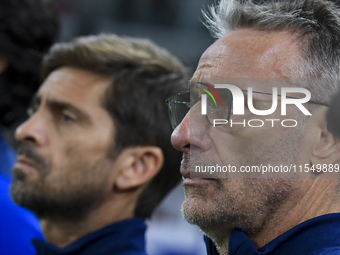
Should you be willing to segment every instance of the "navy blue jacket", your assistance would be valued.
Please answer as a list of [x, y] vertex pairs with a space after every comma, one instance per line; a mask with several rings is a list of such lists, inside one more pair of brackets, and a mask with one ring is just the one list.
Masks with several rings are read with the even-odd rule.
[[33, 240], [33, 243], [37, 250], [37, 255], [147, 255], [145, 251], [145, 239], [144, 235], [146, 230], [146, 226], [143, 219], [139, 218], [126, 220], [109, 225], [84, 237], [83, 237], [72, 244], [63, 249], [61, 249], [51, 244], [38, 240]]
[[[258, 250], [256, 248], [254, 244], [242, 231], [235, 229], [232, 231], [229, 243], [229, 255], [340, 255], [340, 213], [334, 213], [317, 217], [302, 223], [278, 237]], [[213, 243], [210, 239], [205, 238], [207, 246], [207, 251], [209, 255], [219, 255]]]

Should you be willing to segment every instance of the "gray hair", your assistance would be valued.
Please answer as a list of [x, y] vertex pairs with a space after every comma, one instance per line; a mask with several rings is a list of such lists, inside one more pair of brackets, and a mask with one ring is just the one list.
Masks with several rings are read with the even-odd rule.
[[286, 31], [291, 32], [299, 38], [301, 43], [301, 61], [304, 66], [304, 71], [308, 81], [308, 88], [311, 92], [315, 100], [322, 101], [328, 103], [333, 95], [339, 88], [340, 68], [340, 10], [334, 3], [322, 0], [294, 0], [272, 1], [268, 3], [255, 4], [250, 0], [221, 0], [217, 6], [212, 6], [206, 11], [202, 11], [206, 20], [205, 24], [215, 38], [219, 38], [228, 32], [236, 29], [249, 28], [258, 29], [264, 31]]

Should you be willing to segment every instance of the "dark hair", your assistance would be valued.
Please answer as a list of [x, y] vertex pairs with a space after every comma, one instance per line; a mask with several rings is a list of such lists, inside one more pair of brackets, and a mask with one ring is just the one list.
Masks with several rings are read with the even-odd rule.
[[2, 125], [9, 126], [15, 122], [22, 121], [26, 116], [26, 111], [32, 97], [40, 85], [40, 73], [42, 56], [56, 40], [59, 32], [59, 21], [56, 13], [50, 5], [45, 0], [0, 0], [0, 56], [5, 59], [7, 63], [7, 67], [3, 74], [0, 75], [0, 121]]
[[104, 106], [113, 118], [117, 132], [115, 138], [112, 155], [116, 156], [126, 147], [151, 145], [160, 147], [163, 151], [165, 162], [160, 171], [139, 196], [135, 211], [135, 216], [146, 218], [150, 217], [154, 209], [172, 188], [180, 181], [181, 177], [179, 170], [181, 158], [181, 153], [175, 150], [170, 143], [170, 138], [172, 131], [165, 103], [166, 98], [179, 91], [186, 89], [187, 75], [181, 62], [165, 50], [160, 48], [148, 40], [119, 37], [115, 35], [101, 35], [97, 36], [81, 37], [69, 43], [59, 43], [54, 46], [44, 59], [43, 68], [43, 78], [47, 77], [49, 73], [58, 68], [64, 66], [76, 67], [113, 77], [113, 82], [105, 94]]

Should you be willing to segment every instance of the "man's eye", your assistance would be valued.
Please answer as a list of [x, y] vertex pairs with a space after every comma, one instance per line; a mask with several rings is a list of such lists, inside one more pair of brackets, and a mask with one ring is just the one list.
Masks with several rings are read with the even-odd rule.
[[62, 122], [66, 123], [70, 123], [75, 121], [75, 118], [69, 114], [65, 113], [63, 113], [62, 112], [61, 117]]
[[37, 110], [37, 107], [29, 107], [27, 110], [27, 112], [28, 116], [32, 116]]

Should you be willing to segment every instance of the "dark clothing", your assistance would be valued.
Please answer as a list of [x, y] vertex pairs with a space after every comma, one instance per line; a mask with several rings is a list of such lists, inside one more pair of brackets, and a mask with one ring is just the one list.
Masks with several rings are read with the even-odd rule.
[[[302, 223], [278, 237], [258, 250], [256, 248], [253, 242], [241, 231], [237, 229], [232, 231], [229, 244], [229, 255], [340, 255], [340, 213], [334, 213], [317, 217]], [[207, 247], [210, 255], [217, 255], [218, 253], [214, 247], [211, 247], [212, 241], [206, 239]]]
[[78, 240], [64, 249], [61, 249], [51, 244], [38, 240], [33, 240], [33, 243], [37, 250], [37, 255], [110, 255], [147, 255], [145, 251], [145, 236], [146, 226], [143, 219], [139, 218], [135, 218], [133, 219], [126, 220], [112, 224], [90, 234]]

